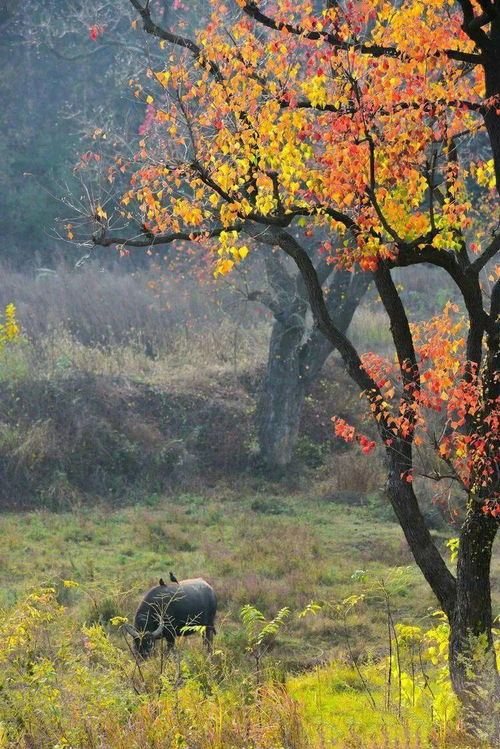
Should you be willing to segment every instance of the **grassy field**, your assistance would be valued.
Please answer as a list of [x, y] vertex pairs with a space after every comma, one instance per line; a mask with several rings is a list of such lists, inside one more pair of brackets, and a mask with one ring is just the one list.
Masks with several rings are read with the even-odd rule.
[[[46, 747], [263, 747], [468, 746], [454, 719], [454, 702], [446, 677], [445, 642], [440, 621], [431, 615], [436, 606], [410, 555], [397, 523], [379, 519], [381, 506], [354, 506], [327, 495], [319, 484], [306, 492], [290, 494], [223, 489], [174, 497], [151, 495], [138, 504], [114, 511], [105, 505], [58, 515], [45, 511], [0, 516], [1, 643], [0, 666], [1, 746]], [[215, 586], [220, 602], [215, 654], [207, 660], [197, 636], [183, 642], [168, 660], [159, 652], [138, 670], [114, 617], [131, 617], [142, 593], [171, 569], [178, 577], [203, 575]], [[269, 621], [285, 606], [291, 610], [282, 628], [260, 648], [255, 647], [255, 631], [241, 620], [240, 611], [246, 603], [258, 608]], [[412, 644], [417, 637], [432, 695], [426, 692], [422, 673], [411, 682]], [[393, 658], [388, 667], [387, 605], [398, 634], [391, 634], [391, 648], [399, 647], [400, 669]], [[323, 607], [316, 613], [297, 617], [312, 600]], [[448, 534], [436, 534], [443, 549]], [[408, 641], [407, 626], [418, 627]], [[393, 676], [388, 696], [388, 672]]]
[[[386, 580], [393, 598], [396, 618], [423, 617], [434, 602], [412, 560], [398, 524], [379, 521], [370, 507], [357, 507], [304, 494], [296, 496], [257, 494], [241, 498], [238, 492], [221, 489], [205, 496], [189, 494], [173, 498], [148, 497], [145, 503], [114, 511], [102, 506], [56, 515], [46, 512], [0, 515], [1, 552], [0, 577], [2, 606], [11, 605], [35, 585], [60, 585], [63, 579], [73, 579], [81, 587], [63, 602], [69, 604], [74, 618], [100, 617], [105, 623], [112, 615], [131, 615], [141, 593], [172, 569], [179, 578], [203, 575], [215, 586], [220, 602], [221, 631], [230, 632], [242, 606], [250, 602], [269, 616], [285, 605], [299, 611], [312, 600], [339, 600], [378, 580]], [[297, 629], [295, 647], [298, 666], [335, 654], [346, 646], [330, 617], [317, 615], [304, 631]], [[353, 638], [365, 647], [380, 648], [384, 613], [368, 606], [352, 622]], [[358, 583], [351, 577], [358, 570], [366, 571], [365, 583]], [[394, 578], [393, 567], [405, 570]]]

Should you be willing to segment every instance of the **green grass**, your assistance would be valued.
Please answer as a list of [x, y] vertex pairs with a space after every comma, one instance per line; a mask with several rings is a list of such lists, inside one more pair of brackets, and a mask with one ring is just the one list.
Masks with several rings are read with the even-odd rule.
[[[203, 574], [218, 591], [223, 630], [232, 628], [241, 606], [249, 602], [269, 615], [285, 605], [298, 610], [312, 600], [336, 601], [377, 580], [391, 580], [395, 566], [408, 568], [393, 587], [393, 603], [398, 620], [424, 616], [434, 602], [418, 570], [414, 566], [398, 525], [377, 520], [370, 508], [328, 503], [306, 495], [270, 498], [261, 494], [242, 497], [227, 489], [224, 496], [187, 494], [174, 498], [145, 497], [146, 503], [114, 511], [104, 506], [68, 513], [52, 514], [46, 511], [0, 515], [0, 604], [7, 607], [39, 584], [59, 585], [62, 579], [76, 580], [82, 588], [67, 599], [73, 615], [82, 620], [103, 606], [130, 617], [143, 592], [172, 569], [179, 578]], [[318, 653], [333, 655], [346, 649], [337, 624], [324, 615], [318, 615], [312, 623], [298, 625], [292, 633], [293, 645], [287, 648], [299, 662], [315, 662]], [[384, 620], [383, 607], [373, 603], [362, 606], [352, 621], [353, 638], [364, 646], [380, 651]], [[350, 577], [360, 568], [366, 572], [364, 583], [357, 583]], [[268, 505], [282, 514], [268, 514]]]
[[433, 732], [433, 720], [428, 706], [419, 706], [411, 711], [411, 718], [406, 710], [398, 714], [396, 709], [384, 710], [385, 674], [374, 665], [364, 670], [377, 706], [373, 707], [361, 686], [359, 678], [351, 666], [334, 663], [327, 667], [316, 669], [313, 673], [291, 679], [289, 683], [290, 694], [301, 703], [304, 721], [308, 728], [308, 735], [313, 743], [320, 736], [327, 746], [346, 746], [375, 747], [382, 737], [384, 747], [417, 747], [429, 745], [423, 739]]
[[[322, 464], [294, 478], [288, 487], [242, 472], [214, 479], [205, 469], [193, 488], [162, 493], [124, 479], [123, 492], [86, 496], [76, 489], [63, 468], [79, 469], [83, 483], [107, 455], [111, 461], [110, 475], [123, 479], [124, 463], [115, 461], [114, 442], [98, 440], [100, 433], [123, 437], [122, 429], [92, 430], [84, 448], [56, 432], [49, 418], [18, 418], [16, 409], [30, 403], [37, 412], [45, 401], [61, 403], [61, 398], [46, 398], [46, 393], [70, 393], [66, 400], [79, 418], [81, 391], [69, 377], [58, 375], [27, 382], [25, 391], [6, 388], [7, 418], [0, 426], [0, 446], [9, 457], [11, 477], [25, 476], [25, 485], [12, 481], [4, 486], [4, 507], [23, 506], [15, 492], [18, 483], [27, 496], [45, 475], [48, 506], [75, 508], [70, 512], [33, 511], [0, 513], [0, 748], [107, 747], [114, 749], [235, 747], [304, 749], [384, 747], [470, 746], [454, 713], [453, 698], [446, 674], [446, 646], [437, 665], [426, 658], [434, 696], [417, 684], [418, 699], [413, 701], [412, 686], [398, 707], [398, 678], [393, 661], [391, 695], [387, 696], [388, 650], [386, 604], [389, 600], [394, 621], [432, 631], [435, 602], [380, 491], [382, 476], [377, 456], [362, 457], [352, 451], [325, 449]], [[173, 657], [163, 661], [159, 652], [139, 671], [112, 618], [132, 617], [143, 593], [171, 570], [180, 578], [201, 575], [212, 583], [220, 600], [215, 655], [207, 660], [198, 637], [180, 643]], [[239, 613], [246, 603], [257, 607], [269, 620], [285, 606], [292, 610], [279, 634], [259, 659], [249, 649], [249, 638]], [[131, 382], [102, 382], [97, 378], [84, 390], [87, 418], [90, 414], [88, 392], [95, 394], [96, 420], [108, 406], [112, 415], [123, 413], [121, 395], [132, 405]], [[324, 380], [306, 403], [305, 419], [313, 423], [320, 404], [336, 400], [335, 388]], [[138, 420], [135, 408], [130, 439], [152, 448], [152, 420]], [[446, 558], [446, 540], [455, 533], [441, 521], [433, 533]], [[222, 445], [223, 459], [235, 463], [216, 435], [223, 434], [225, 421], [202, 445]], [[315, 615], [297, 616], [312, 600], [323, 605]], [[492, 586], [496, 591], [500, 568], [498, 557], [493, 567]], [[139, 452], [128, 467], [131, 475], [142, 464]], [[301, 446], [310, 452], [317, 444], [306, 434]], [[410, 662], [406, 653], [402, 670], [407, 674]], [[243, 406], [235, 390], [234, 403]], [[63, 448], [67, 465], [60, 462]], [[207, 384], [207, 399], [214, 396]]]
[[[418, 698], [413, 706], [410, 687], [398, 710], [398, 676], [393, 667], [391, 694], [387, 707], [387, 597], [396, 623], [421, 625], [423, 631], [433, 627], [429, 613], [436, 605], [409, 554], [398, 524], [377, 519], [374, 508], [327, 500], [319, 489], [299, 494], [240, 493], [226, 488], [202, 494], [185, 494], [174, 497], [144, 496], [140, 504], [112, 511], [107, 504], [69, 513], [37, 512], [0, 515], [0, 747], [111, 747], [115, 749], [175, 746], [184, 749], [239, 747], [302, 749], [332, 747], [385, 747], [470, 746], [457, 729], [445, 661], [435, 667], [428, 661], [435, 698], [417, 686]], [[179, 644], [175, 655], [163, 662], [159, 652], [138, 670], [112, 617], [131, 617], [143, 592], [171, 569], [179, 577], [202, 575], [213, 583], [220, 601], [215, 654], [207, 660], [197, 636]], [[242, 605], [252, 603], [270, 619], [284, 606], [291, 607], [290, 617], [259, 661], [248, 650], [249, 638], [239, 614]], [[312, 600], [324, 605], [316, 615], [296, 616]], [[29, 593], [48, 586], [56, 591], [54, 600], [51, 593]], [[404, 669], [409, 672], [408, 654], [404, 655]], [[437, 541], [444, 546], [444, 533]]]
[[[73, 508], [71, 512], [29, 511], [0, 513], [0, 748], [133, 747], [296, 749], [335, 747], [372, 747], [469, 746], [453, 713], [453, 698], [446, 675], [446, 632], [438, 664], [426, 657], [434, 697], [422, 683], [401, 681], [405, 696], [398, 705], [399, 672], [388, 668], [387, 601], [394, 621], [440, 634], [431, 615], [435, 602], [379, 489], [383, 479], [378, 457], [332, 449], [329, 417], [347, 392], [336, 362], [306, 400], [300, 450], [309, 470], [295, 476], [287, 488], [239, 468], [231, 449], [247, 456], [256, 376], [252, 346], [239, 363], [238, 372], [248, 369], [250, 383], [218, 354], [219, 338], [194, 361], [180, 345], [167, 357], [150, 360], [133, 346], [89, 349], [71, 338], [54, 336], [44, 353], [25, 345], [0, 371], [5, 387], [0, 424], [0, 460], [10, 467], [3, 488], [3, 507]], [[171, 570], [180, 578], [201, 575], [213, 584], [220, 602], [215, 653], [208, 660], [197, 637], [180, 642], [173, 656], [163, 660], [159, 651], [139, 671], [113, 617], [132, 617], [143, 593]], [[288, 606], [291, 615], [261, 656], [252, 651], [240, 610], [251, 603], [269, 619]], [[169, 494], [161, 492], [159, 478], [170, 466], [168, 450], [186, 444], [199, 460], [197, 480], [168, 481]], [[223, 418], [207, 420], [207, 432], [199, 435], [199, 403], [218, 403]], [[446, 540], [456, 533], [441, 520], [433, 533], [446, 559]], [[315, 615], [297, 616], [313, 600], [323, 605]], [[498, 590], [500, 559], [493, 566], [492, 589]], [[228, 423], [239, 423], [238, 439], [228, 432]], [[409, 655], [401, 644], [404, 671], [410, 668]], [[148, 459], [155, 469], [138, 481]], [[320, 431], [317, 413], [328, 414]], [[82, 403], [88, 430], [81, 430]], [[90, 473], [98, 490], [89, 491]]]

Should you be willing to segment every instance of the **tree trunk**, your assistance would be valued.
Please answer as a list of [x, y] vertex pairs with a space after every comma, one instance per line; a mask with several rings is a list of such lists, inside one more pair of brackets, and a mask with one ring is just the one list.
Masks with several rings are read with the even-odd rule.
[[[449, 617], [451, 630], [449, 648], [450, 675], [454, 690], [463, 707], [465, 723], [470, 733], [482, 740], [487, 739], [495, 746], [500, 745], [500, 682], [493, 645], [490, 579], [490, 565], [493, 545], [499, 523], [497, 518], [484, 512], [477, 501], [470, 498], [465, 522], [461, 529], [457, 565], [457, 593], [454, 613]], [[491, 25], [490, 38], [494, 46], [486, 55], [485, 69], [486, 97], [497, 97], [497, 104], [488, 109], [484, 117], [493, 156], [497, 190], [500, 194], [500, 37], [500, 17], [496, 16]], [[498, 378], [499, 338], [498, 319], [500, 287], [496, 284], [492, 295], [486, 376], [485, 398], [493, 403], [498, 396], [499, 383]], [[491, 453], [496, 450], [491, 444], [491, 439], [498, 445], [497, 438], [489, 436]]]
[[305, 392], [304, 383], [301, 377], [300, 352], [305, 326], [305, 310], [296, 305], [297, 309], [274, 320], [268, 354], [267, 370], [263, 382], [257, 407], [257, 421], [260, 457], [268, 471], [278, 474], [284, 471], [291, 462], [298, 435]]
[[498, 526], [498, 520], [482, 511], [481, 506], [474, 499], [469, 502], [467, 517], [461, 530], [456, 581], [446, 566], [425, 524], [412, 485], [405, 478], [408, 461], [401, 461], [402, 448], [397, 452], [389, 451], [389, 470], [387, 490], [389, 498], [417, 563], [447, 616], [450, 624], [449, 665], [453, 688], [464, 710], [464, 722], [468, 731], [478, 738], [500, 741], [500, 683], [496, 667], [492, 633], [492, 613], [490, 583], [490, 564], [493, 544]]
[[[284, 312], [275, 316], [269, 348], [267, 367], [257, 407], [257, 422], [260, 458], [266, 470], [272, 474], [281, 475], [292, 463], [299, 434], [304, 401], [310, 387], [319, 375], [324, 364], [333, 349], [332, 345], [316, 327], [307, 333], [307, 315], [309, 308], [302, 298], [296, 297], [294, 303]], [[335, 273], [331, 283], [328, 297], [332, 315], [341, 331], [346, 332], [355, 311], [370, 282], [368, 274], [355, 275], [342, 271]]]
[[454, 577], [448, 569], [428, 529], [417, 500], [412, 483], [407, 481], [408, 470], [411, 466], [411, 449], [406, 443], [398, 442], [388, 449], [388, 467], [387, 494], [416, 562], [448, 618], [452, 617], [455, 608], [456, 598], [456, 583]]
[[450, 674], [454, 690], [464, 708], [464, 717], [469, 730], [479, 737], [486, 737], [500, 741], [500, 683], [497, 670], [492, 635], [492, 615], [490, 581], [490, 566], [493, 544], [498, 526], [498, 521], [490, 515], [484, 513], [476, 501], [470, 500], [466, 520], [461, 530], [457, 570], [457, 597], [454, 613], [450, 619], [451, 630], [449, 656], [450, 660]]

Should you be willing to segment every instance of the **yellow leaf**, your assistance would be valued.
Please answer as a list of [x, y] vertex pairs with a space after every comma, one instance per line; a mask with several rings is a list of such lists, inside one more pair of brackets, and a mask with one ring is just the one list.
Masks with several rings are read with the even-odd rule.
[[171, 75], [169, 71], [164, 71], [166, 72], [157, 72], [156, 71], [155, 76], [160, 83], [163, 87], [166, 87], [170, 78], [170, 74]]
[[225, 275], [230, 272], [235, 263], [231, 260], [226, 258], [219, 262], [214, 273], [215, 278], [219, 275]]

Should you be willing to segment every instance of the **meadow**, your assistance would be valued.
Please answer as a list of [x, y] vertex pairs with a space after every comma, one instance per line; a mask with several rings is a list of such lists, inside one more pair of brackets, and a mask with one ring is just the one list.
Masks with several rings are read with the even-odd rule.
[[[377, 518], [370, 507], [351, 507], [314, 494], [248, 495], [222, 489], [206, 494], [148, 498], [146, 502], [116, 511], [102, 506], [54, 515], [47, 511], [3, 515], [0, 519], [2, 610], [0, 666], [3, 746], [223, 747], [420, 746], [466, 746], [456, 724], [456, 707], [446, 675], [446, 631], [396, 524]], [[120, 628], [125, 616], [130, 620], [143, 592], [171, 569], [179, 577], [201, 574], [215, 586], [220, 604], [214, 654], [208, 658], [196, 636], [180, 643], [174, 655], [166, 656], [159, 647], [151, 661], [137, 665]], [[273, 633], [259, 642], [258, 633], [286, 607], [291, 611]], [[248, 603], [263, 615], [245, 622], [240, 611]]]

